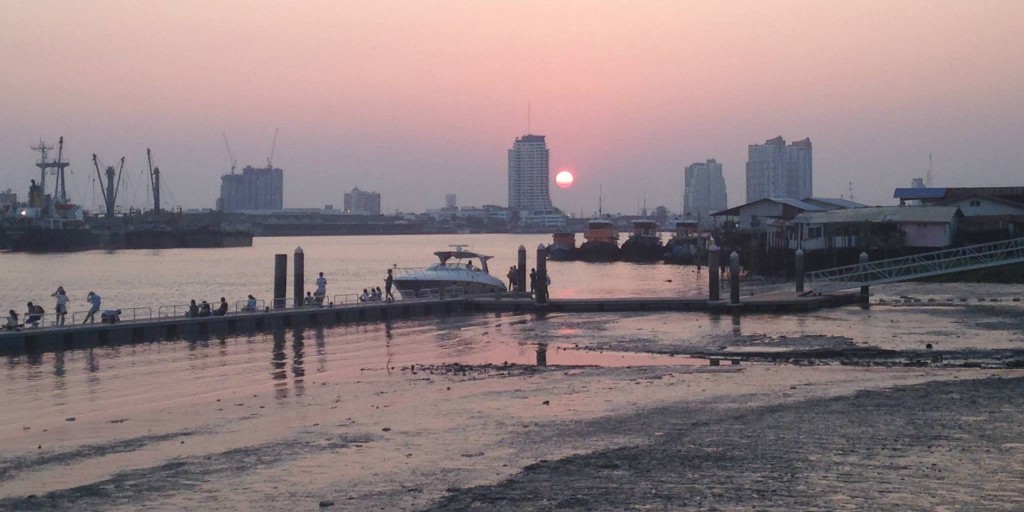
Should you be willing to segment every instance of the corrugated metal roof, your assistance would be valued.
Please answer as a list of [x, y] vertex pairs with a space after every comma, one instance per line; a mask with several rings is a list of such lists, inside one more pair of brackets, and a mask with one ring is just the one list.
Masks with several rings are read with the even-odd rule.
[[765, 201], [788, 205], [806, 211], [824, 211], [825, 209], [815, 205], [798, 200], [786, 198], [763, 198], [748, 203], [711, 214], [713, 216], [734, 216], [739, 215], [740, 210], [746, 207]]
[[867, 207], [867, 205], [840, 198], [811, 197], [803, 199], [804, 202], [816, 201], [827, 204], [833, 205], [840, 208], [862, 208]]
[[954, 218], [960, 208], [954, 207], [924, 206], [890, 206], [886, 207], [874, 207], [834, 210], [822, 212], [808, 212], [797, 215], [792, 222], [806, 224], [848, 223], [865, 222], [912, 222], [935, 223], [947, 222]]
[[945, 188], [896, 188], [894, 194], [894, 198], [903, 200], [926, 199], [936, 199], [945, 197], [947, 189]]

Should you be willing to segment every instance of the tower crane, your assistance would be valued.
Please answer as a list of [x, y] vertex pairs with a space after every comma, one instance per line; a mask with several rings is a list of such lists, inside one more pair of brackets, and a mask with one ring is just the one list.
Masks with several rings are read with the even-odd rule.
[[231, 165], [231, 175], [235, 174], [236, 167], [237, 162], [231, 150], [226, 133], [222, 132], [223, 140], [228, 153]]
[[267, 159], [267, 168], [270, 169], [272, 168], [272, 162], [274, 151], [276, 147], [276, 141], [278, 133], [278, 128], [275, 128], [275, 132], [269, 157]]

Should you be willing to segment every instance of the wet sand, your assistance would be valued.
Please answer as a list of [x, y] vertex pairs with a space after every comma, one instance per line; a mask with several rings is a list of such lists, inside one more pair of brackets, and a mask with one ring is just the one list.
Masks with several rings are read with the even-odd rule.
[[[1024, 371], [1014, 367], [1024, 356], [1024, 306], [1017, 302], [948, 303], [934, 285], [905, 285], [881, 290], [886, 299], [912, 292], [937, 299], [789, 316], [714, 317], [703, 314], [481, 316], [264, 334], [219, 340], [138, 345], [7, 360], [3, 371], [0, 428], [0, 510], [210, 509], [307, 510], [323, 506], [332, 510], [778, 509], [1022, 509], [1024, 438], [1021, 431]], [[648, 352], [675, 355], [683, 365], [617, 366], [557, 366], [574, 348]], [[750, 357], [739, 366], [693, 366], [684, 354]], [[566, 343], [571, 349], [549, 354], [549, 367], [530, 366], [537, 343]]]

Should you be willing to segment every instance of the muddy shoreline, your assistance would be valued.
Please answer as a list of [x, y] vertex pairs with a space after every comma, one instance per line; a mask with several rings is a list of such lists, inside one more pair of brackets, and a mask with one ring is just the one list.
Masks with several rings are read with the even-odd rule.
[[[382, 325], [276, 332], [264, 336], [64, 353], [6, 360], [0, 411], [0, 510], [296, 510], [662, 510], [794, 510], [933, 509], [1012, 510], [1024, 508], [1024, 435], [1019, 433], [1024, 409], [1024, 306], [1007, 300], [994, 304], [928, 302], [942, 288], [906, 285], [889, 294], [923, 299], [800, 315], [608, 314], [552, 315], [473, 315]], [[685, 355], [738, 359], [739, 365], [694, 365]], [[629, 354], [664, 354], [653, 364], [614, 363]], [[537, 346], [552, 346], [547, 367], [532, 366]]]

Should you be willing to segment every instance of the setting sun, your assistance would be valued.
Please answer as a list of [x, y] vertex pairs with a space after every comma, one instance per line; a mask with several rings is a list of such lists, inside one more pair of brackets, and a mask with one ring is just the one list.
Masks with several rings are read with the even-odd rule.
[[568, 188], [572, 186], [574, 181], [574, 176], [572, 172], [567, 169], [563, 169], [557, 173], [555, 178], [555, 182], [558, 187], [563, 189]]

